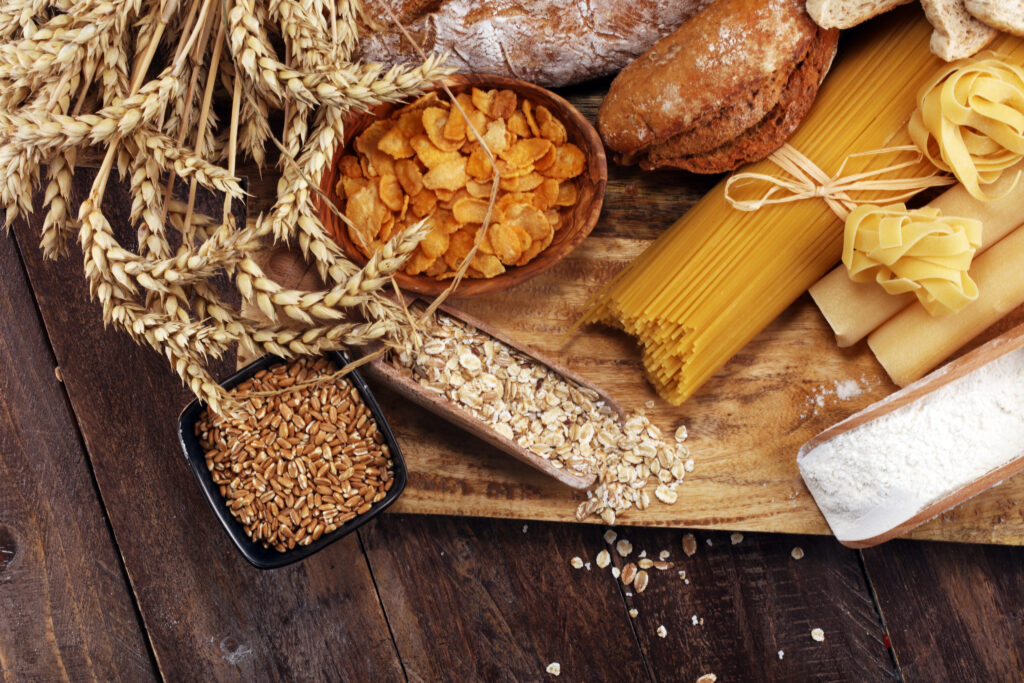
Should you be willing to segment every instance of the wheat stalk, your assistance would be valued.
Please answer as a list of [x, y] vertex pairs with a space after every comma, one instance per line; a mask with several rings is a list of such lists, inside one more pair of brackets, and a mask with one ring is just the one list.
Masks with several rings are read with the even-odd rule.
[[[413, 96], [448, 72], [439, 57], [426, 57], [422, 64], [389, 69], [353, 61], [364, 10], [356, 0], [9, 0], [0, 6], [0, 193], [7, 224], [33, 209], [31, 199], [46, 165], [40, 245], [47, 259], [67, 256], [69, 239], [77, 234], [90, 294], [99, 302], [104, 323], [163, 354], [185, 384], [216, 411], [232, 411], [232, 401], [206, 370], [206, 362], [236, 347], [251, 353], [309, 354], [381, 340], [391, 345], [403, 343], [410, 333], [408, 315], [385, 295], [386, 286], [428, 231], [422, 222], [397, 234], [362, 268], [347, 260], [318, 217], [319, 184], [342, 136], [347, 112]], [[240, 155], [265, 165], [268, 144], [275, 146], [281, 175], [272, 209], [238, 226], [231, 209], [247, 199], [235, 170]], [[322, 291], [286, 289], [268, 277], [253, 256], [271, 244], [295, 243], [327, 284]], [[128, 180], [135, 240], [119, 241], [102, 208], [106, 185], [115, 170]], [[103, 161], [87, 197], [76, 210], [71, 204], [71, 185], [76, 163], [90, 147], [103, 149]], [[199, 189], [223, 194], [224, 206], [215, 217], [198, 212]], [[176, 178], [187, 184], [185, 196], [176, 193]], [[245, 315], [238, 300], [263, 314]], [[231, 101], [229, 116], [214, 104]], [[282, 121], [277, 140], [270, 120]]]

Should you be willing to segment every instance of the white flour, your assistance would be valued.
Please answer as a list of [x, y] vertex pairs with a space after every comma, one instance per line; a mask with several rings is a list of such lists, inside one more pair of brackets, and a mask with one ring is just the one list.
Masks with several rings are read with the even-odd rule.
[[798, 455], [798, 465], [808, 487], [838, 540], [851, 541], [873, 537], [903, 522], [955, 490], [1024, 454], [1024, 348], [1010, 353], [906, 406], [851, 430]]
[[825, 407], [828, 397], [834, 396], [841, 401], [846, 401], [858, 397], [863, 394], [871, 382], [863, 374], [861, 379], [834, 380], [831, 384], [820, 385], [813, 389], [805, 400], [805, 409], [800, 415], [801, 420], [809, 417], [818, 415], [821, 409]]

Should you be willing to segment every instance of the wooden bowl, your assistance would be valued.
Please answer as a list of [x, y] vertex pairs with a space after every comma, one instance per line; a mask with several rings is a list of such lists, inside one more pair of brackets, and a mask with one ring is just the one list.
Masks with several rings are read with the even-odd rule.
[[[525, 281], [549, 269], [575, 248], [591, 231], [599, 218], [607, 181], [607, 164], [604, 148], [596, 131], [578, 110], [563, 98], [545, 89], [521, 80], [494, 75], [473, 74], [449, 76], [445, 82], [455, 95], [476, 86], [483, 89], [509, 89], [535, 104], [545, 105], [565, 126], [569, 142], [576, 144], [583, 152], [587, 161], [583, 173], [575, 179], [578, 190], [578, 202], [570, 209], [571, 223], [556, 232], [551, 244], [526, 265], [508, 268], [505, 273], [489, 279], [464, 278], [457, 289], [457, 296], [468, 296], [501, 291]], [[345, 133], [321, 182], [321, 190], [336, 206], [340, 203], [335, 188], [340, 159], [348, 150], [352, 141], [376, 119], [388, 116], [404, 104], [384, 104], [366, 113], [353, 113], [345, 122]], [[317, 210], [326, 228], [333, 233], [347, 256], [361, 265], [367, 261], [351, 241], [341, 220], [318, 197]], [[394, 276], [400, 287], [407, 291], [436, 296], [449, 286], [450, 279], [438, 280], [431, 277], [398, 273]]]

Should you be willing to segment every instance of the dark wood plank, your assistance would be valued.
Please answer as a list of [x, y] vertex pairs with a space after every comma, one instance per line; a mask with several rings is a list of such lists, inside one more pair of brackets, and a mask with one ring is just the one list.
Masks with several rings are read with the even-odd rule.
[[[159, 354], [137, 346], [125, 336], [103, 328], [98, 306], [89, 300], [77, 248], [71, 258], [56, 264], [43, 261], [36, 246], [39, 212], [28, 223], [15, 225], [27, 268], [95, 473], [162, 675], [173, 680], [245, 679], [268, 678], [291, 680], [401, 680], [401, 668], [358, 539], [351, 536], [310, 559], [286, 569], [264, 572], [251, 567], [234, 549], [203, 500], [174, 438], [178, 413], [191, 398]], [[114, 225], [125, 225], [128, 204], [123, 189], [111, 187], [108, 213]], [[83, 191], [76, 175], [76, 193]]]
[[0, 382], [0, 670], [0, 680], [152, 680], [156, 675], [121, 563], [107, 524], [67, 400], [54, 372], [55, 366], [13, 239], [0, 235]]
[[608, 569], [572, 569], [569, 561], [575, 554], [590, 560], [602, 544], [600, 527], [484, 519], [450, 519], [426, 516], [389, 515], [360, 533], [409, 679], [416, 681], [487, 681], [554, 680], [544, 669], [556, 660], [561, 666], [561, 681], [646, 680], [648, 676], [629, 619]]
[[[682, 552], [682, 531], [633, 528], [619, 530], [619, 537], [629, 539], [635, 549], [626, 561], [613, 553], [614, 562], [621, 568], [628, 561], [636, 562], [641, 551], [656, 559], [661, 550], [669, 550], [674, 567], [665, 571], [651, 570], [648, 588], [641, 594], [631, 587], [622, 588], [628, 606], [638, 610], [635, 627], [646, 658], [659, 681], [692, 681], [706, 673], [715, 673], [720, 681], [885, 681], [898, 677], [884, 642], [884, 633], [855, 553], [826, 538], [784, 535], [748, 534], [735, 546], [727, 532], [696, 532], [697, 552], [690, 558]], [[820, 627], [825, 633], [824, 643], [812, 640], [811, 630]], [[796, 545], [806, 552], [799, 561], [789, 554]], [[662, 624], [668, 632], [663, 639], [656, 633]], [[677, 572], [686, 571], [685, 581]]]
[[1006, 547], [925, 542], [894, 541], [862, 552], [867, 573], [876, 593], [898, 663], [907, 681], [949, 680], [972, 681], [1020, 681], [1024, 670], [1024, 637], [1021, 630], [1024, 617], [1024, 549]]

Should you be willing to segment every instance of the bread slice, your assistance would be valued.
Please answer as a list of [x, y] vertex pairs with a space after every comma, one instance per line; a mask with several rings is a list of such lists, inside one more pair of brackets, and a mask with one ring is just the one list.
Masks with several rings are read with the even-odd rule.
[[930, 46], [932, 52], [946, 61], [953, 61], [973, 55], [994, 39], [997, 34], [997, 30], [982, 23], [969, 14], [964, 5], [964, 0], [922, 0], [922, 5], [929, 21], [935, 29], [931, 37]]
[[912, 0], [806, 0], [806, 10], [811, 17], [820, 27], [846, 29], [859, 24], [877, 15], [888, 11], [899, 5], [906, 4]]
[[965, 0], [965, 7], [972, 16], [987, 25], [1019, 36], [1024, 36], [1024, 0]]

